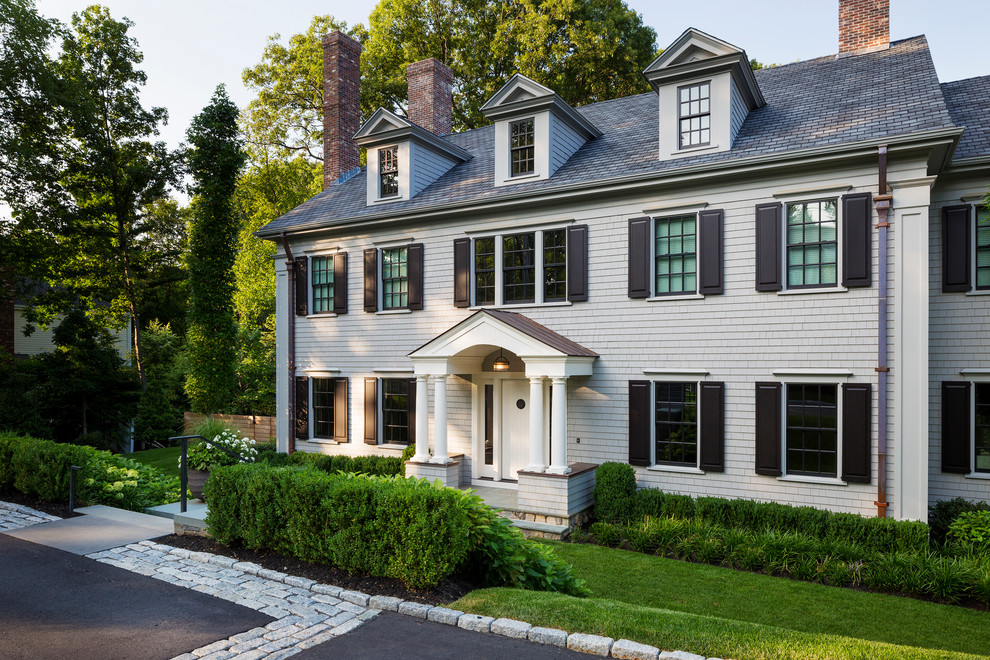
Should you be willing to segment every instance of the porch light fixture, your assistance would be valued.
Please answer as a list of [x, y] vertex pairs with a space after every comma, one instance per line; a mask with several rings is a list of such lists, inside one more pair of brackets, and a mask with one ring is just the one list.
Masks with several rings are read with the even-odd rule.
[[500, 348], [500, 354], [498, 358], [494, 361], [493, 366], [494, 371], [508, 371], [510, 367], [510, 363], [504, 356]]

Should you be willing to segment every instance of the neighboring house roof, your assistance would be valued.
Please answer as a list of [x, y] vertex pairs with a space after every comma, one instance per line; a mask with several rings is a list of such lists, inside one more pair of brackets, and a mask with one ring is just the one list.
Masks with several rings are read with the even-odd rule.
[[955, 124], [966, 129], [961, 138], [954, 156], [958, 159], [990, 156], [990, 76], [982, 76], [953, 82], [943, 83], [941, 87], [950, 116]]
[[388, 204], [387, 208], [367, 205], [365, 170], [345, 182], [334, 185], [259, 230], [258, 235], [272, 237], [283, 231], [338, 225], [384, 214], [393, 217], [418, 210], [516, 196], [527, 192], [538, 193], [638, 174], [662, 173], [688, 167], [801, 150], [892, 138], [930, 130], [951, 129], [954, 125], [946, 106], [925, 36], [893, 42], [888, 50], [840, 58], [833, 55], [753, 72], [767, 104], [749, 113], [730, 150], [665, 160], [659, 160], [657, 94], [653, 92], [601, 102], [576, 109], [603, 134], [585, 144], [549, 179], [496, 188], [494, 173], [494, 126], [487, 126], [443, 138], [474, 157], [454, 167], [412, 199]]

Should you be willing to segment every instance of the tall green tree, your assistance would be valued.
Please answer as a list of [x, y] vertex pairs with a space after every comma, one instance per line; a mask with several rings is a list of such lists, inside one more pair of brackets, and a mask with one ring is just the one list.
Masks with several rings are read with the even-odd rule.
[[190, 223], [188, 261], [190, 296], [187, 343], [189, 366], [186, 389], [194, 411], [205, 413], [221, 412], [231, 405], [235, 384], [237, 352], [237, 332], [233, 308], [234, 277], [233, 272], [239, 225], [234, 206], [234, 196], [238, 175], [246, 159], [238, 133], [238, 111], [221, 84], [216, 90], [209, 105], [194, 118], [187, 134], [191, 148], [188, 155], [188, 169], [193, 178], [192, 218]]
[[[142, 314], [141, 299], [147, 262], [147, 209], [169, 196], [181, 173], [181, 153], [169, 151], [163, 142], [154, 141], [159, 126], [168, 120], [165, 108], [143, 108], [139, 96], [147, 76], [137, 68], [143, 58], [135, 40], [127, 34], [132, 22], [113, 19], [107, 9], [94, 5], [73, 16], [69, 31], [40, 17], [29, 0], [4, 0], [0, 23], [4, 54], [13, 54], [0, 65], [0, 196], [11, 206], [14, 219], [2, 229], [4, 256], [19, 277], [50, 286], [32, 292], [35, 296], [28, 318], [42, 323], [78, 307], [99, 325], [116, 328], [134, 322], [134, 351], [143, 388], [146, 384], [141, 347]], [[53, 60], [44, 49], [58, 34], [63, 37], [60, 53]]]

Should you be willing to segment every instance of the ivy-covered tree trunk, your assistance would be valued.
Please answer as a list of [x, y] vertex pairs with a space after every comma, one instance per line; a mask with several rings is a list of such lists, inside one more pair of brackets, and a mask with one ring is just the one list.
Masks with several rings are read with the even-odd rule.
[[187, 133], [191, 146], [188, 158], [188, 169], [193, 178], [192, 220], [190, 224], [188, 261], [190, 296], [187, 344], [189, 371], [185, 387], [194, 411], [207, 414], [222, 412], [231, 405], [236, 384], [237, 332], [233, 308], [234, 278], [233, 272], [239, 225], [234, 212], [233, 198], [238, 174], [245, 160], [237, 128], [238, 111], [221, 84], [217, 89], [210, 104], [194, 119]]

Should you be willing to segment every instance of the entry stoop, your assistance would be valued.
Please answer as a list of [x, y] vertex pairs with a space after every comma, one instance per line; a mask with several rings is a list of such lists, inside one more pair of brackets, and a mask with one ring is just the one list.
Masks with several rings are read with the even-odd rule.
[[180, 503], [176, 502], [157, 506], [145, 510], [146, 513], [160, 517], [172, 519], [174, 524], [174, 533], [178, 535], [186, 535], [207, 536], [205, 518], [208, 512], [207, 504], [201, 500], [189, 500], [187, 504], [187, 509], [185, 513], [180, 512]]

